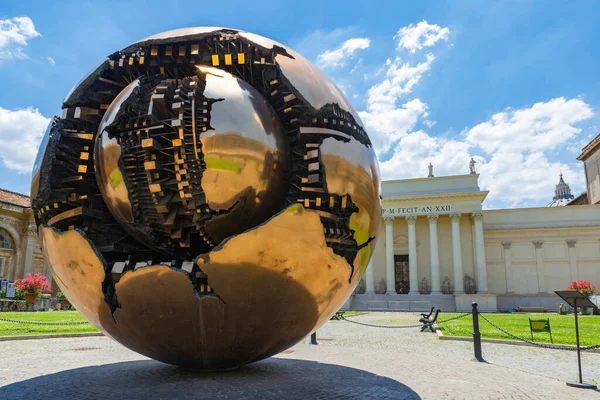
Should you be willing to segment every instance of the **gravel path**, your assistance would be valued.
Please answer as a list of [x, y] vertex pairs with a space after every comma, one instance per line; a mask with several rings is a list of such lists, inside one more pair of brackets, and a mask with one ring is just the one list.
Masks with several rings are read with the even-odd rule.
[[[472, 344], [467, 342], [439, 341], [433, 333], [420, 333], [418, 329], [390, 329], [365, 327], [343, 321], [331, 321], [318, 332], [319, 346], [308, 345], [308, 339], [276, 357], [226, 373], [202, 373], [186, 371], [145, 358], [104, 337], [0, 342], [0, 353], [3, 359], [0, 365], [0, 399], [160, 399], [164, 398], [183, 399], [223, 398], [238, 399], [367, 399], [600, 399], [600, 393], [567, 387], [563, 381], [576, 379], [576, 355], [572, 352], [483, 343], [483, 352], [487, 363], [472, 362]], [[372, 314], [354, 317], [358, 321], [373, 323], [412, 324], [416, 317], [409, 314]], [[598, 383], [600, 376], [600, 354], [584, 353], [584, 380]]]

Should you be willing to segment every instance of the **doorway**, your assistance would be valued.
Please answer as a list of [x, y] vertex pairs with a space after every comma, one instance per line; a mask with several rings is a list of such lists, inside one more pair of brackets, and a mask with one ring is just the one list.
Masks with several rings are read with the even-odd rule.
[[408, 294], [410, 290], [409, 269], [409, 259], [408, 255], [394, 255], [395, 273], [395, 289], [396, 293], [401, 294]]

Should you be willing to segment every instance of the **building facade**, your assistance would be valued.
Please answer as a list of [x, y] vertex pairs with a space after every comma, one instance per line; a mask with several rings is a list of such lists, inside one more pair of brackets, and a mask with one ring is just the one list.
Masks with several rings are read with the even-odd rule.
[[24, 276], [29, 273], [39, 273], [47, 276], [52, 281], [51, 273], [46, 265], [37, 239], [36, 228], [30, 203], [29, 197], [16, 193], [0, 189], [0, 280], [6, 280], [13, 281]]
[[[468, 310], [472, 301], [477, 301], [483, 310], [496, 311], [510, 310], [520, 306], [538, 306], [557, 309], [561, 300], [552, 292], [566, 288], [572, 280], [586, 279], [600, 286], [600, 204], [571, 207], [549, 207], [518, 209], [484, 210], [483, 205], [488, 192], [479, 189], [477, 173], [466, 175], [387, 181], [383, 181], [383, 219], [374, 256], [364, 276], [364, 294], [355, 295], [348, 305], [356, 309], [421, 311], [434, 306], [446, 311]], [[561, 178], [555, 195], [562, 196], [570, 195]]]
[[586, 179], [587, 198], [588, 204], [596, 204], [600, 203], [600, 135], [598, 135], [588, 144], [582, 149], [582, 153], [577, 159], [584, 163], [584, 167]]

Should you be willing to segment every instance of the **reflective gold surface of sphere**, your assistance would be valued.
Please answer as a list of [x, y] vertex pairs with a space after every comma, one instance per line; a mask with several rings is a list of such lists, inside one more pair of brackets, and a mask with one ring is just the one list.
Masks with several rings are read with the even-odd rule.
[[98, 329], [133, 350], [162, 362], [205, 370], [231, 369], [279, 353], [317, 329], [337, 311], [356, 287], [374, 250], [381, 217], [380, 175], [373, 147], [356, 112], [331, 80], [298, 53], [269, 39], [234, 29], [203, 27], [172, 31], [149, 37], [109, 56], [79, 82], [65, 98], [62, 115], [51, 121], [35, 164], [31, 193], [44, 253], [59, 286], [78, 310]]

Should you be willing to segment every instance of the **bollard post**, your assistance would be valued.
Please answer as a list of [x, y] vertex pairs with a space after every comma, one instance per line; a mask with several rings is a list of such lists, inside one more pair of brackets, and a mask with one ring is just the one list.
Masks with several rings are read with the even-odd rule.
[[315, 332], [311, 334], [311, 344], [313, 345], [317, 345], [318, 343], [317, 344], [316, 332]]
[[473, 328], [473, 333], [474, 354], [475, 360], [482, 362], [486, 361], [482, 358], [481, 335], [479, 331], [479, 316], [478, 305], [475, 301], [472, 304]]

